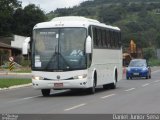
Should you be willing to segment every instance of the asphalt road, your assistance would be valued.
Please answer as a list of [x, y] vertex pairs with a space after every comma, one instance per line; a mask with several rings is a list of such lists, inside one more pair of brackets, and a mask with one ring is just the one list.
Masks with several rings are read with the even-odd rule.
[[101, 86], [96, 89], [96, 93], [93, 95], [88, 95], [83, 91], [58, 90], [52, 91], [51, 97], [42, 97], [40, 90], [34, 90], [31, 86], [29, 87], [20, 88], [9, 90], [4, 90], [0, 91], [0, 114], [12, 113], [16, 113], [21, 114], [21, 113], [28, 114], [100, 114], [129, 113], [156, 113], [160, 113], [160, 108], [159, 104], [160, 100], [160, 70], [155, 70], [157, 71], [152, 72], [152, 79], [140, 79], [126, 80], [124, 79], [120, 81], [117, 86], [117, 89], [113, 90], [109, 89], [110, 90], [104, 90]]

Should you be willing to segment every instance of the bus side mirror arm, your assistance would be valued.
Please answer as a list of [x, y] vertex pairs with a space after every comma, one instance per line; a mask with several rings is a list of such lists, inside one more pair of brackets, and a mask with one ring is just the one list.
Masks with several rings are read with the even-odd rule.
[[86, 53], [92, 53], [92, 41], [90, 36], [88, 36], [86, 40]]

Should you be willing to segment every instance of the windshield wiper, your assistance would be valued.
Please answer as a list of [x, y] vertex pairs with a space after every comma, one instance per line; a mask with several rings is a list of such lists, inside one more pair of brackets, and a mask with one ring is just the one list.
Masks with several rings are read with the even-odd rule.
[[[62, 58], [67, 67], [67, 69], [71, 68], [71, 67], [67, 61], [60, 52], [57, 52], [57, 45], [55, 48], [55, 52], [50, 59], [47, 64], [45, 68], [46, 70], [48, 68], [52, 60], [54, 59], [53, 63], [54, 62], [57, 60], [58, 60], [58, 70], [60, 68], [59, 64], [60, 66], [60, 59], [59, 58]], [[55, 59], [57, 55], [58, 55], [58, 58], [59, 59]]]
[[[61, 53], [58, 53], [59, 57], [61, 57], [66, 65], [67, 65], [67, 69], [71, 68], [70, 64], [67, 61], [63, 56]], [[59, 62], [61, 62], [59, 61]], [[58, 64], [59, 65], [59, 64]], [[59, 66], [58, 67], [59, 67]]]
[[55, 62], [55, 58], [58, 54], [58, 52], [56, 50], [57, 50], [57, 46], [55, 46], [55, 53], [54, 53], [48, 62], [45, 68], [46, 69], [47, 69], [51, 61], [54, 59]]

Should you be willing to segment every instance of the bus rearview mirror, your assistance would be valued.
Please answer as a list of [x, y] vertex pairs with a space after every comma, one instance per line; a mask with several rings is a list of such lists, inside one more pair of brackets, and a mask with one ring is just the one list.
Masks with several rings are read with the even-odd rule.
[[91, 41], [92, 41], [90, 36], [88, 36], [86, 40], [86, 53], [91, 53], [92, 51], [92, 46]]

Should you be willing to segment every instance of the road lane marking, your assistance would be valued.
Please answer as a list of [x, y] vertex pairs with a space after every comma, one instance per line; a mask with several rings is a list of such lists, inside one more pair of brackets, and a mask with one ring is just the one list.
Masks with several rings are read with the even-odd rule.
[[[41, 95], [37, 95], [39, 96], [33, 96], [19, 99], [15, 100], [9, 101], [9, 103], [13, 102], [17, 102], [25, 100], [34, 99], [32, 98], [44, 97]], [[63, 91], [59, 91], [51, 93], [50, 95], [59, 94], [59, 93], [68, 91], [70, 90], [61, 90]]]
[[148, 86], [150, 83], [145, 83], [147, 84], [142, 85], [142, 87]]
[[111, 94], [106, 96], [100, 97], [103, 99], [116, 95], [117, 94]]
[[40, 96], [36, 96], [28, 97], [20, 99], [9, 101], [9, 103], [16, 102], [17, 102], [30, 99], [35, 98], [41, 97], [43, 95], [38, 95]]
[[26, 100], [34, 98], [41, 97], [43, 95], [38, 95], [40, 96], [36, 96], [28, 97], [20, 99], [21, 100]]
[[152, 83], [155, 83], [160, 82], [160, 80], [157, 80]]
[[156, 71], [151, 72], [154, 73], [160, 72], [160, 70], [156, 70]]
[[[23, 98], [11, 101], [8, 102], [16, 102], [20, 101], [27, 100], [40, 97], [44, 97], [41, 95], [37, 95], [39, 96], [35, 96]], [[61, 90], [63, 91], [59, 91], [51, 93], [50, 95], [59, 94], [59, 93], [69, 91], [67, 90]]]
[[123, 90], [127, 92], [130, 91], [134, 90], [136, 88], [129, 88], [131, 89]]
[[67, 111], [75, 109], [86, 105], [86, 103], [82, 103], [82, 104], [77, 105], [70, 108], [63, 110], [66, 111]]

